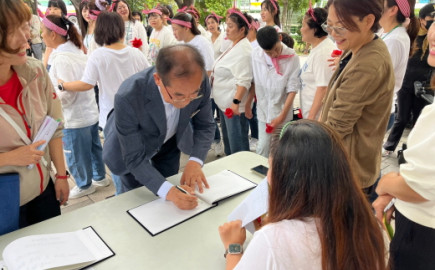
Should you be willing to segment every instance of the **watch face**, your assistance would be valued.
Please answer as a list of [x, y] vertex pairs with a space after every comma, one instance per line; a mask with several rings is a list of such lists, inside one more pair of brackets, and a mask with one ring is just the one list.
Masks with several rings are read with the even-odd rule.
[[237, 254], [242, 252], [242, 246], [239, 244], [230, 244], [228, 249], [228, 253], [235, 253]]

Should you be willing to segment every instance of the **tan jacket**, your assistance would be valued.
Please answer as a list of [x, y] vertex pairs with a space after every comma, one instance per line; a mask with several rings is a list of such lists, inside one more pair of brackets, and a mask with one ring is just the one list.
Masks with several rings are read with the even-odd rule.
[[[381, 160], [381, 148], [391, 110], [391, 101], [393, 97], [394, 75], [390, 56], [386, 46], [382, 40], [377, 38], [364, 46], [355, 54], [337, 78], [338, 70], [332, 76], [324, 102], [321, 120], [332, 127], [339, 135], [350, 158], [352, 169], [364, 188], [372, 186], [379, 175]], [[349, 52], [343, 53], [343, 58], [347, 56]]]
[[[12, 67], [17, 73], [23, 88], [18, 98], [18, 108], [26, 113], [24, 117], [30, 127], [31, 133], [31, 141], [33, 141], [45, 116], [49, 115], [55, 119], [63, 119], [60, 102], [55, 93], [47, 72], [43, 66], [41, 61], [28, 57], [26, 64]], [[24, 205], [39, 195], [47, 186], [49, 179], [49, 170], [41, 161], [38, 165], [29, 170], [26, 166], [10, 166], [0, 167], [0, 173], [5, 173], [18, 172], [20, 176], [20, 205]], [[0, 116], [0, 153], [4, 153], [25, 145], [24, 142], [13, 127], [4, 118]], [[11, 106], [4, 103], [0, 97], [0, 105], [27, 135], [27, 132], [21, 116], [17, 110]], [[49, 154], [49, 146], [45, 147], [45, 158], [48, 164], [52, 164]], [[62, 131], [63, 127], [61, 124], [52, 138], [62, 137]], [[42, 172], [42, 177], [39, 173]]]

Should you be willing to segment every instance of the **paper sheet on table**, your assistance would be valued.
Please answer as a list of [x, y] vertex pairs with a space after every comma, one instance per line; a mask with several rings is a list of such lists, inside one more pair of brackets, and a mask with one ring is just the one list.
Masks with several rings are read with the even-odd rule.
[[113, 252], [104, 243], [94, 231], [90, 227], [83, 230], [73, 232], [39, 235], [33, 235], [20, 238], [10, 243], [3, 252], [3, 258], [8, 270], [27, 270], [50, 269], [54, 268], [59, 269], [78, 269], [113, 255]]
[[255, 232], [255, 228], [253, 222], [254, 220], [268, 212], [269, 189], [268, 187], [267, 178], [266, 178], [256, 187], [240, 205], [236, 207], [233, 211], [228, 217], [228, 221], [242, 220], [242, 226], [246, 228], [250, 232], [253, 234]]

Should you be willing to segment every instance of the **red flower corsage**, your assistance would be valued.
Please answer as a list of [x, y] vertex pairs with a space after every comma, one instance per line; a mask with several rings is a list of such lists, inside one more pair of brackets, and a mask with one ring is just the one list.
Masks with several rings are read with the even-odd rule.
[[273, 132], [274, 128], [274, 127], [267, 123], [266, 124], [266, 131], [265, 129], [266, 133], [268, 133], [269, 134]]
[[228, 119], [229, 117], [229, 119], [233, 117], [233, 110], [230, 108], [228, 108], [226, 109], [224, 114], [225, 114]]
[[138, 48], [140, 48], [143, 44], [142, 40], [138, 38], [134, 38], [131, 42], [133, 47]]
[[342, 51], [340, 50], [333, 50], [331, 56], [332, 57], [337, 57], [341, 55], [342, 53]]

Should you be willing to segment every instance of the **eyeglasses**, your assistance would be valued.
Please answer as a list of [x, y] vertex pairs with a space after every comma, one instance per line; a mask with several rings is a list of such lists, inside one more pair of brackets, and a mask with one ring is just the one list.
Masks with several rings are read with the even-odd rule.
[[329, 34], [331, 34], [334, 30], [337, 35], [341, 36], [345, 35], [347, 33], [348, 29], [344, 27], [336, 27], [328, 25], [326, 22], [321, 25], [321, 26], [324, 31]]
[[174, 99], [167, 89], [167, 87], [162, 83], [163, 86], [165, 90], [171, 99], [174, 103], [181, 103], [186, 101], [190, 101], [189, 102], [193, 100], [199, 99], [203, 97], [203, 95], [204, 94], [200, 93], [200, 89], [194, 94], [186, 98], [180, 99]]

